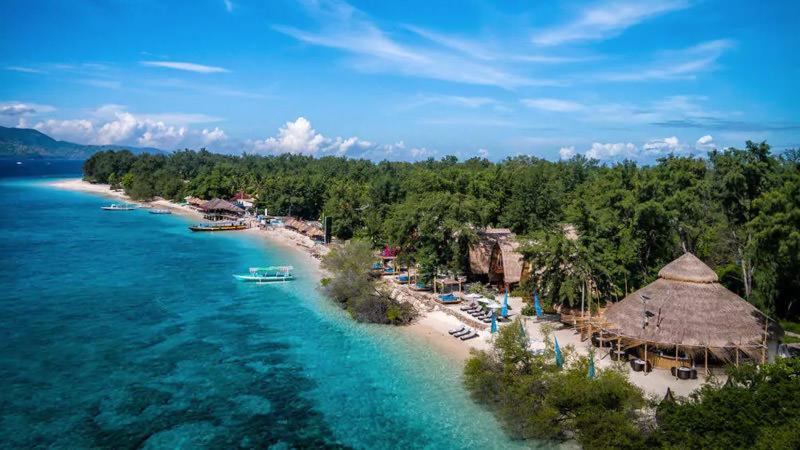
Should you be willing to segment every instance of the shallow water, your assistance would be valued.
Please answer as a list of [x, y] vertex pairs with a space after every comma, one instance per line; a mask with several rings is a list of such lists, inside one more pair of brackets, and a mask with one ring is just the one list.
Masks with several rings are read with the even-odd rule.
[[[304, 269], [298, 255], [257, 238], [235, 233], [193, 234], [187, 230], [187, 218], [151, 215], [145, 211], [107, 212], [98, 208], [109, 201], [84, 194], [56, 190], [31, 177], [0, 179], [0, 300], [0, 445], [4, 448], [264, 448], [268, 447], [443, 448], [510, 448], [521, 444], [507, 439], [492, 416], [474, 404], [461, 386], [461, 365], [436, 353], [419, 340], [392, 328], [356, 324], [317, 293], [313, 276]], [[259, 286], [237, 283], [231, 275], [251, 265], [294, 264], [299, 278], [291, 283]]]

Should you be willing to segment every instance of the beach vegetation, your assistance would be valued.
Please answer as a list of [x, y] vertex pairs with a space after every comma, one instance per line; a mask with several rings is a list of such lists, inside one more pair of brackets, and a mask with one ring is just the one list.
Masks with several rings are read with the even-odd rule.
[[588, 377], [589, 357], [579, 355], [569, 346], [561, 349], [564, 359], [563, 368], [555, 363], [555, 349], [549, 336], [545, 337], [546, 349], [541, 355], [530, 352], [528, 339], [520, 330], [519, 322], [501, 328], [490, 351], [476, 351], [465, 365], [465, 384], [474, 399], [495, 413], [507, 431], [515, 438], [560, 441], [575, 439], [585, 448], [642, 448], [645, 441], [639, 411], [646, 403], [641, 391], [629, 382], [623, 371], [613, 368], [596, 370], [594, 379]]
[[359, 238], [376, 248], [397, 247], [406, 263], [417, 267], [426, 279], [442, 273], [467, 274], [468, 250], [482, 227], [508, 227], [526, 244], [522, 249], [535, 270], [529, 282], [521, 281], [528, 299], [535, 288], [543, 305], [577, 305], [588, 282], [595, 299], [617, 299], [655, 279], [660, 268], [688, 250], [710, 265], [718, 274], [722, 283], [772, 317], [791, 320], [800, 318], [800, 237], [800, 170], [796, 150], [775, 156], [766, 143], [747, 142], [744, 147], [709, 152], [707, 158], [669, 155], [646, 167], [627, 160], [605, 165], [578, 155], [570, 160], [553, 162], [528, 156], [514, 156], [495, 163], [477, 157], [459, 162], [454, 156], [415, 162], [375, 162], [328, 156], [317, 158], [301, 155], [237, 156], [187, 150], [165, 155], [134, 155], [127, 151], [99, 152], [84, 164], [84, 179], [99, 183], [119, 183], [132, 198], [229, 198], [241, 190], [256, 197], [256, 207], [273, 215], [289, 215], [311, 220], [331, 217], [335, 238]]
[[374, 256], [372, 245], [366, 241], [354, 239], [334, 247], [322, 258], [322, 267], [332, 274], [321, 282], [321, 288], [326, 295], [347, 311], [356, 320], [362, 322], [401, 325], [410, 323], [416, 317], [416, 311], [411, 304], [399, 301], [391, 297], [387, 289], [371, 277], [369, 272]]

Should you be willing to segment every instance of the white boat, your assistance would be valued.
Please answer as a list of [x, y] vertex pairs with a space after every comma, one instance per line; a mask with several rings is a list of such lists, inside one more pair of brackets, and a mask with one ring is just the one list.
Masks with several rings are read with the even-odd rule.
[[136, 207], [131, 205], [125, 204], [120, 205], [116, 204], [110, 204], [112, 205], [100, 207], [102, 210], [111, 211], [128, 211], [136, 209]]
[[172, 212], [170, 210], [166, 209], [152, 209], [148, 212], [151, 214], [163, 215], [166, 214], [172, 214]]
[[293, 266], [271, 266], [267, 267], [253, 267], [249, 268], [249, 274], [234, 274], [233, 276], [238, 280], [248, 282], [257, 282], [259, 283], [268, 282], [289, 281], [295, 279], [292, 273], [293, 269]]

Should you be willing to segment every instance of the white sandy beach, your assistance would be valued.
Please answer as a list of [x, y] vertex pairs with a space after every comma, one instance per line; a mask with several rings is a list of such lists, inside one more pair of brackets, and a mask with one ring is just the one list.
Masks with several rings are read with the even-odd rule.
[[[471, 349], [490, 350], [492, 337], [489, 330], [480, 330], [480, 338], [464, 341], [453, 337], [447, 332], [464, 324], [457, 318], [447, 312], [432, 308], [424, 308], [417, 306], [421, 316], [412, 324], [401, 329], [422, 340], [431, 348], [448, 358], [465, 361], [469, 358]], [[315, 243], [309, 238], [299, 233], [283, 228], [265, 230], [253, 227], [243, 232], [266, 239], [271, 243], [299, 252], [312, 270], [317, 282], [325, 275], [320, 266], [319, 256], [327, 252], [327, 247]], [[676, 395], [686, 396], [703, 384], [704, 380], [702, 376], [695, 380], [677, 380], [668, 371], [656, 370], [648, 374], [627, 370], [631, 381], [650, 396], [663, 397], [668, 386]], [[53, 188], [84, 192], [132, 203], [143, 204], [132, 200], [122, 192], [111, 190], [109, 185], [94, 184], [78, 179], [70, 179], [49, 183]], [[582, 342], [578, 333], [574, 329], [555, 324], [554, 334], [562, 347], [572, 346], [580, 355], [588, 355], [591, 344], [587, 341]], [[197, 219], [202, 219], [202, 215], [194, 209], [166, 200], [157, 200], [146, 204], [170, 210], [177, 214]], [[524, 318], [526, 331], [534, 347], [542, 346], [542, 324], [533, 318]], [[606, 368], [615, 364], [603, 349], [596, 349], [596, 364], [598, 368]], [[519, 314], [524, 301], [517, 297], [509, 297], [509, 303], [514, 314]], [[499, 295], [496, 301], [503, 301]]]

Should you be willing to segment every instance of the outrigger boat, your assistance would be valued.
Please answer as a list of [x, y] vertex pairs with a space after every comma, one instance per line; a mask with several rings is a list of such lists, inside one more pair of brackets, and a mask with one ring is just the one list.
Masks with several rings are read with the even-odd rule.
[[243, 230], [248, 228], [248, 224], [241, 222], [218, 222], [214, 223], [204, 223], [196, 225], [190, 226], [189, 229], [194, 232], [226, 231], [237, 230]]
[[110, 204], [112, 205], [100, 207], [102, 210], [111, 211], [126, 211], [135, 210], [136, 208], [135, 206], [127, 204], [121, 204], [123, 205], [115, 204]]
[[292, 272], [294, 266], [270, 266], [268, 267], [253, 267], [249, 268], [249, 274], [245, 275], [241, 274], [234, 274], [233, 276], [238, 280], [248, 282], [256, 282], [260, 283], [265, 282], [289, 281], [294, 279]]
[[148, 212], [151, 214], [163, 215], [166, 214], [172, 214], [172, 212], [170, 210], [166, 209], [152, 209]]

